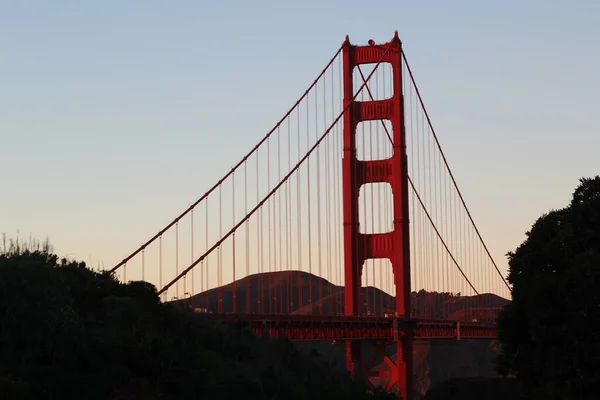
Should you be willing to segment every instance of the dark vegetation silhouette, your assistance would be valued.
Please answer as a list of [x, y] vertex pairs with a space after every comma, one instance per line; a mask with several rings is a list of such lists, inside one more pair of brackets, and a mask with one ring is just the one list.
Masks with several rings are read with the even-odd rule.
[[422, 400], [509, 400], [518, 399], [518, 395], [520, 388], [519, 382], [515, 379], [497, 378], [473, 377], [462, 379], [451, 379], [429, 390]]
[[600, 176], [582, 179], [572, 195], [572, 200], [565, 208], [544, 213], [526, 234], [526, 239], [515, 251], [509, 253], [509, 282], [513, 285], [512, 300], [500, 313], [498, 319], [499, 338], [502, 351], [498, 358], [496, 368], [506, 378], [479, 378], [450, 380], [429, 390], [424, 400], [516, 399], [541, 400], [577, 400], [598, 399], [600, 391], [600, 329], [600, 219]]
[[508, 279], [513, 286], [512, 301], [500, 314], [498, 324], [503, 353], [498, 360], [498, 370], [505, 375], [514, 375], [521, 382], [526, 399], [597, 399], [600, 395], [600, 307], [600, 177], [581, 179], [567, 207], [544, 214], [534, 223], [525, 240], [515, 251], [508, 254], [510, 270]]
[[48, 245], [5, 240], [0, 246], [0, 399], [145, 399], [262, 399], [391, 399], [396, 397], [383, 393], [369, 394], [363, 384], [327, 365], [318, 355], [301, 353], [290, 341], [258, 338], [242, 323], [235, 326], [207, 325], [185, 306], [160, 303], [155, 287], [145, 282], [120, 283], [109, 273], [91, 271], [84, 263], [58, 258]]

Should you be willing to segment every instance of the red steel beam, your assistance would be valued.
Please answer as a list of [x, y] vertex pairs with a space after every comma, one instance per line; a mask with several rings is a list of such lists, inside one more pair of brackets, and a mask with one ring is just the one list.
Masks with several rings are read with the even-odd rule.
[[496, 326], [472, 323], [461, 323], [457, 321], [443, 321], [370, 317], [328, 316], [296, 315], [271, 315], [253, 314], [241, 315], [235, 314], [197, 313], [197, 317], [210, 321], [227, 323], [244, 322], [248, 323], [257, 335], [267, 334], [271, 337], [286, 337], [293, 341], [377, 340], [395, 341], [404, 336], [404, 331], [412, 325], [415, 339], [424, 340], [497, 339], [497, 333]]

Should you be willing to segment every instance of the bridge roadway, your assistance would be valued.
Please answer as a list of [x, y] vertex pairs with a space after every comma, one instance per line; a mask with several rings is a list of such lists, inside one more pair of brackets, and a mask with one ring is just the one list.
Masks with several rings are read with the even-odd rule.
[[382, 317], [315, 316], [311, 315], [230, 314], [224, 313], [197, 313], [198, 318], [226, 323], [234, 323], [244, 321], [250, 324], [257, 335], [267, 334], [272, 337], [286, 337], [293, 341], [327, 341], [356, 339], [365, 340], [378, 340], [393, 341], [404, 335], [407, 329], [413, 328], [414, 340], [424, 341], [435, 340], [486, 339], [497, 339], [497, 326], [474, 323], [464, 323], [456, 321], [444, 321]]

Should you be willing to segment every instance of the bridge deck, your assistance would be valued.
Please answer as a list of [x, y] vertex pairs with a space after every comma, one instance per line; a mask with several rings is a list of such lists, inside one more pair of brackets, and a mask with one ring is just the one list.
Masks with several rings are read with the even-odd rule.
[[382, 317], [313, 316], [309, 315], [282, 315], [197, 313], [199, 317], [208, 320], [229, 323], [244, 321], [250, 324], [257, 334], [267, 334], [272, 337], [286, 337], [294, 341], [346, 340], [351, 339], [374, 340], [395, 340], [403, 335], [406, 330], [412, 327], [414, 331], [414, 340], [483, 339], [493, 339], [497, 338], [496, 326], [473, 323], [461, 323], [457, 321], [444, 321], [388, 318]]

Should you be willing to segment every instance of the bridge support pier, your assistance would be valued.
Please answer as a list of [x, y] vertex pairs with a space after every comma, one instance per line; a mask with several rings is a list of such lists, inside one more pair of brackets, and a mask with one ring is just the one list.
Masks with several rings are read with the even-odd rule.
[[[365, 363], [365, 376], [369, 385], [373, 388], [380, 386], [389, 391], [393, 391], [403, 398], [407, 399], [407, 385], [412, 384], [406, 373], [407, 369], [407, 356], [412, 357], [412, 347], [408, 346], [409, 354], [406, 354], [406, 350], [405, 340], [395, 342], [395, 350], [397, 357], [395, 362], [389, 355], [387, 351], [389, 343], [383, 342], [379, 342], [373, 343], [374, 352], [368, 363]], [[387, 368], [374, 369], [377, 367], [376, 363], [381, 359]]]
[[[368, 386], [373, 390], [380, 387], [389, 392], [395, 392], [401, 399], [412, 399], [413, 392], [412, 365], [413, 360], [412, 347], [412, 334], [408, 332], [395, 342], [383, 341], [354, 340], [346, 342], [346, 368], [353, 376], [364, 378]], [[366, 349], [371, 351], [370, 357], [363, 360]], [[394, 361], [394, 355], [388, 352], [390, 345], [394, 346], [393, 352], [396, 356]]]
[[[382, 45], [370, 41], [368, 46], [354, 46], [347, 37], [343, 47], [343, 86], [344, 94], [342, 182], [343, 190], [345, 305], [345, 316], [358, 316], [363, 314], [361, 296], [361, 280], [363, 265], [367, 259], [387, 258], [391, 261], [394, 277], [396, 303], [395, 310], [397, 318], [410, 319], [410, 258], [407, 161], [404, 116], [404, 101], [402, 89], [402, 44], [396, 33], [392, 41]], [[395, 340], [397, 359], [395, 363], [386, 353], [386, 346], [380, 343], [375, 345], [372, 359], [364, 363], [364, 341], [350, 341], [346, 343], [346, 365], [351, 374], [368, 377], [389, 376], [386, 386], [390, 391], [392, 387], [406, 400], [412, 400], [412, 332], [405, 332]], [[359, 219], [359, 193], [361, 186], [370, 183], [386, 183], [390, 185], [393, 197], [393, 231], [367, 234], [360, 232]], [[358, 65], [384, 63], [391, 65], [393, 85], [392, 96], [384, 100], [356, 101], [353, 83], [354, 70]], [[358, 160], [356, 148], [356, 129], [359, 122], [372, 120], [391, 121], [392, 156], [383, 160]], [[372, 369], [372, 364], [382, 358], [388, 369]]]
[[345, 344], [346, 346], [346, 368], [351, 374], [353, 376], [361, 375], [362, 367], [363, 350], [362, 341], [356, 340], [347, 340]]

